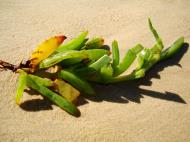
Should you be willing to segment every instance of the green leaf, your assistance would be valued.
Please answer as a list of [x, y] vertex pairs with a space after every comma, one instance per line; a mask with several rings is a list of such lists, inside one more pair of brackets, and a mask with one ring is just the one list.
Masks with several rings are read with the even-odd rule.
[[156, 30], [153, 26], [150, 18], [148, 18], [149, 27], [156, 40], [158, 46], [160, 50], [161, 52], [164, 47], [162, 40]]
[[143, 49], [142, 45], [138, 44], [136, 46], [128, 50], [124, 57], [117, 67], [114, 68], [114, 76], [117, 76], [126, 71], [134, 61], [136, 59], [136, 55]]
[[69, 50], [80, 50], [81, 47], [82, 49], [81, 43], [83, 46], [86, 41], [86, 36], [88, 35], [88, 31], [86, 31], [82, 33], [77, 37], [67, 43], [64, 44], [60, 46], [56, 49], [56, 52], [61, 52]]
[[80, 112], [72, 103], [68, 101], [63, 97], [59, 95], [47, 88], [41, 84], [40, 84], [33, 78], [30, 77], [32, 76], [27, 76], [27, 86], [28, 86], [42, 94], [42, 95], [46, 97], [61, 108], [71, 114], [75, 116], [81, 115], [80, 114]]
[[98, 49], [102, 47], [104, 43], [104, 39], [100, 37], [97, 37], [93, 38], [86, 43], [84, 47], [86, 49]]
[[47, 87], [53, 86], [53, 81], [49, 80], [51, 79], [46, 78], [42, 78], [38, 76], [30, 74], [28, 74], [28, 76], [37, 82], [39, 82], [37, 83]]
[[179, 38], [168, 48], [164, 50], [161, 54], [160, 60], [164, 60], [169, 58], [173, 56], [175, 54], [181, 49], [183, 44], [184, 44], [184, 37], [181, 37]]
[[119, 64], [120, 60], [119, 50], [118, 45], [118, 43], [115, 39], [112, 43], [112, 57], [113, 61], [112, 66], [113, 68], [117, 68], [115, 67]]
[[16, 104], [20, 104], [20, 101], [23, 95], [24, 90], [26, 86], [26, 81], [27, 73], [22, 70], [20, 70], [19, 73], [20, 73], [19, 77], [17, 90], [16, 93]]
[[95, 93], [95, 92], [91, 86], [87, 81], [82, 78], [78, 76], [72, 72], [68, 70], [63, 70], [59, 73], [59, 77], [63, 79], [68, 82], [78, 90], [84, 93], [85, 94], [90, 95], [94, 95]]
[[39, 66], [42, 70], [42, 68], [47, 68], [52, 66], [66, 59], [71, 59], [75, 58], [74, 59], [78, 58], [80, 59], [84, 59], [88, 58], [87, 54], [83, 54], [83, 52], [72, 50], [68, 50], [70, 51], [61, 52], [53, 55], [48, 58], [47, 58], [41, 62]]

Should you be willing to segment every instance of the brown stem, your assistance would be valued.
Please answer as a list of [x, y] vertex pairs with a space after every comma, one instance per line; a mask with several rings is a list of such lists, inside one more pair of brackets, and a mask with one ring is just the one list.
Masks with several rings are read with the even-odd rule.
[[0, 60], [0, 69], [7, 70], [7, 69], [12, 71], [15, 72], [19, 67], [20, 66], [14, 65], [13, 64]]

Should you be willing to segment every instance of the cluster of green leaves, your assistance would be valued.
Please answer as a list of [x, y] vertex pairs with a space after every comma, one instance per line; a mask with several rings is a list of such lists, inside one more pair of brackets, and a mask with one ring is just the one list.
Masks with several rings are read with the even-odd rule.
[[[79, 111], [73, 103], [65, 97], [57, 92], [51, 87], [55, 85], [54, 84], [53, 79], [58, 78], [64, 80], [78, 90], [83, 94], [88, 95], [95, 95], [95, 91], [91, 85], [91, 82], [101, 83], [105, 84], [138, 79], [144, 77], [145, 73], [155, 64], [160, 61], [164, 60], [170, 57], [177, 52], [181, 48], [184, 43], [184, 39], [182, 36], [178, 39], [167, 49], [163, 50], [164, 46], [162, 40], [153, 26], [149, 18], [149, 26], [152, 33], [155, 38], [156, 42], [151, 48], [146, 48], [139, 44], [138, 44], [127, 51], [122, 59], [120, 61], [120, 57], [118, 43], [115, 39], [112, 43], [112, 56], [110, 56], [110, 51], [104, 48], [104, 39], [100, 37], [94, 38], [89, 40], [87, 37], [88, 32], [83, 32], [77, 37], [70, 41], [65, 44], [60, 45], [52, 54], [45, 59], [40, 62], [38, 66], [37, 70], [41, 71], [45, 73], [47, 69], [57, 66], [59, 67], [55, 72], [51, 72], [52, 76], [49, 76], [49, 79], [41, 77], [36, 73], [27, 73], [20, 69], [19, 83], [17, 91], [16, 102], [19, 103], [24, 90], [26, 86], [33, 89], [37, 91], [63, 109], [69, 113], [73, 115], [78, 115]], [[128, 75], [120, 75], [124, 72], [130, 67], [135, 60], [137, 60], [138, 64], [136, 68]]]

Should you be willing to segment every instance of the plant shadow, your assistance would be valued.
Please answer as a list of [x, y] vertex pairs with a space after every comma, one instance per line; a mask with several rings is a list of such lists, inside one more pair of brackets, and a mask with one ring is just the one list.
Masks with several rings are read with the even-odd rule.
[[53, 109], [52, 104], [48, 99], [44, 98], [42, 99], [34, 99], [25, 101], [22, 103], [20, 105], [21, 108], [27, 111], [38, 111], [47, 110], [51, 110]]
[[[38, 99], [33, 99], [25, 101], [22, 103], [20, 105], [21, 108], [26, 111], [34, 111], [32, 112], [38, 111], [51, 110], [53, 109], [52, 105], [54, 105], [51, 101], [46, 98], [42, 96], [43, 97], [42, 99], [36, 98]], [[77, 106], [80, 106], [88, 103], [88, 101], [81, 96], [79, 96], [77, 102], [75, 102], [73, 103]], [[36, 91], [32, 89], [26, 89], [23, 91], [31, 95], [37, 95], [40, 94]], [[80, 116], [80, 114], [77, 115]]]

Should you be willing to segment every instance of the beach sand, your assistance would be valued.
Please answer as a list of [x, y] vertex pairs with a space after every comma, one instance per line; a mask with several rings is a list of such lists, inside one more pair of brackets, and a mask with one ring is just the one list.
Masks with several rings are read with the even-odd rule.
[[[190, 55], [187, 46], [184, 46], [183, 50], [171, 60], [166, 61], [157, 65], [148, 73], [144, 79], [113, 85], [103, 86], [97, 85], [97, 95], [96, 99], [89, 99], [81, 100], [81, 104], [79, 108], [81, 112], [81, 116], [77, 118], [70, 115], [55, 105], [51, 105], [48, 101], [44, 101], [40, 96], [24, 94], [22, 107], [15, 105], [15, 96], [17, 80], [17, 76], [10, 71], [4, 71], [0, 72], [0, 142], [7, 142], [75, 142], [160, 142], [190, 142], [190, 63], [189, 65]], [[86, 0], [53, 0], [32, 0], [28, 1], [24, 0], [0, 0], [0, 59], [16, 64], [28, 58], [36, 46], [41, 42], [51, 36], [65, 34], [70, 40], [82, 31], [89, 30], [89, 37], [97, 36], [101, 36], [105, 38], [105, 43], [111, 45], [112, 40], [117, 39], [119, 44], [122, 55], [131, 47], [138, 43], [142, 43], [146, 47], [151, 47], [155, 42], [153, 37], [148, 28], [147, 18], [151, 17], [153, 23], [161, 36], [166, 47], [172, 44], [178, 37], [184, 36], [187, 43], [190, 41], [190, 0], [159, 0], [155, 1], [147, 0], [142, 1], [136, 0], [96, 0], [92, 1]]]

